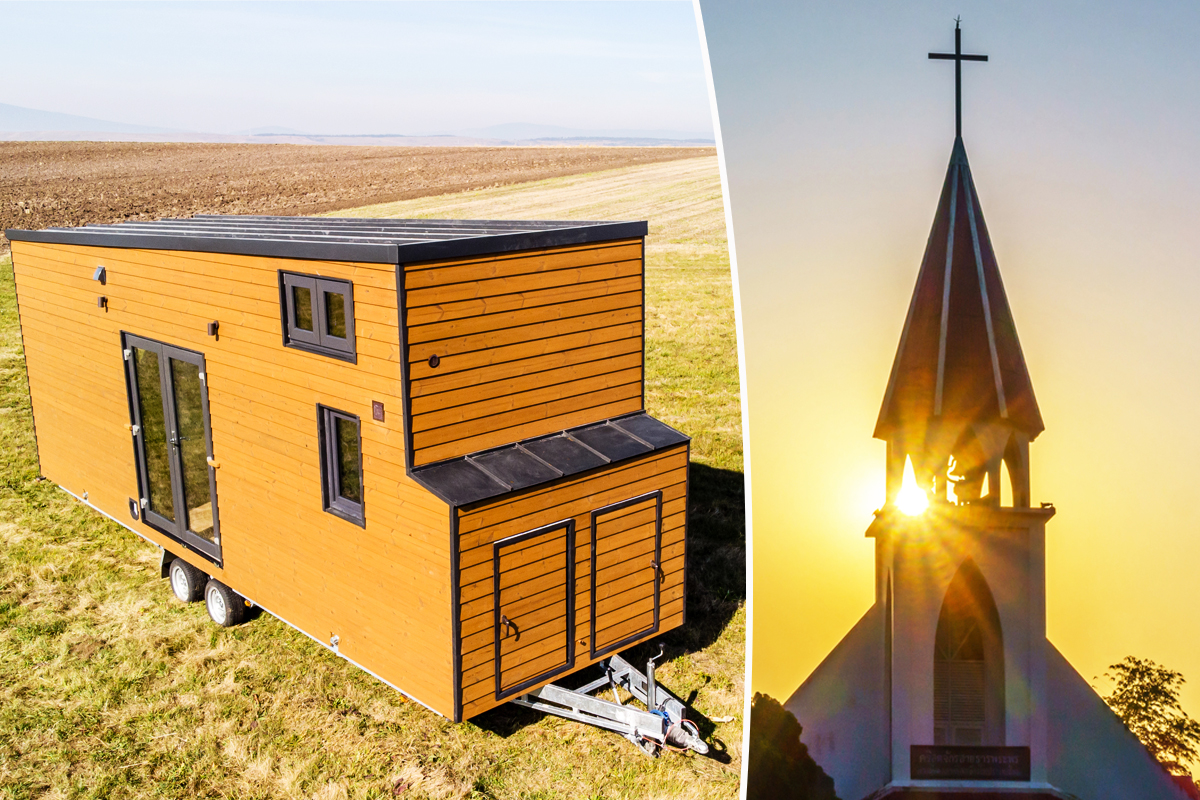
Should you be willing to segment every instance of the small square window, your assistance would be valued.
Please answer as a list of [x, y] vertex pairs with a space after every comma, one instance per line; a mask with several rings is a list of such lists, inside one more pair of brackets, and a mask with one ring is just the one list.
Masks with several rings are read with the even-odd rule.
[[280, 272], [281, 311], [284, 342], [286, 346], [356, 362], [352, 282], [286, 272]]
[[318, 404], [319, 442], [324, 509], [337, 516], [365, 527], [361, 438], [359, 417]]

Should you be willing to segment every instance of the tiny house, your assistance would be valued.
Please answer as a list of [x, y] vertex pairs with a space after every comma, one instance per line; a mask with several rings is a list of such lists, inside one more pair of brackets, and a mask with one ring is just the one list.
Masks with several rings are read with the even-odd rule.
[[236, 623], [247, 604], [258, 605], [413, 699], [458, 722], [684, 623], [688, 439], [644, 410], [644, 223], [386, 220], [200, 216], [190, 219], [9, 232], [41, 475], [163, 550], [163, 574], [183, 600], [204, 597], [217, 623]]

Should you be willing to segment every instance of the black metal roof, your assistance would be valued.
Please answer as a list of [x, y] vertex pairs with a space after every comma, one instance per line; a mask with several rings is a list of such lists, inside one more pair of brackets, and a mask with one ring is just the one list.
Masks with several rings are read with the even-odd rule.
[[533, 438], [451, 460], [412, 469], [412, 478], [450, 505], [460, 506], [496, 497], [689, 441], [689, 437], [643, 412]]
[[387, 263], [397, 263], [463, 257], [646, 236], [646, 221], [528, 221], [377, 219], [235, 215], [198, 215], [191, 218], [89, 225], [76, 228], [53, 228], [37, 231], [10, 229], [5, 232], [9, 240], [125, 248], [194, 251], [294, 258]]

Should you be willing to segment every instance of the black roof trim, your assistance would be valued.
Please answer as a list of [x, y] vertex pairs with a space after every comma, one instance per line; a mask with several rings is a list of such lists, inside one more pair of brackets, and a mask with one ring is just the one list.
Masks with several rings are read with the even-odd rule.
[[645, 237], [648, 227], [646, 222], [623, 222], [586, 227], [564, 228], [546, 232], [523, 232], [455, 240], [449, 240], [399, 246], [399, 260], [406, 263], [463, 257], [583, 244], [610, 240]]
[[398, 262], [395, 244], [371, 245], [325, 242], [303, 242], [248, 238], [228, 239], [171, 235], [151, 235], [132, 233], [92, 232], [87, 227], [76, 229], [48, 229], [41, 231], [6, 230], [6, 236], [11, 241], [22, 241], [131, 249], [168, 250], [333, 261], [350, 261], [393, 264]]
[[647, 236], [647, 222], [559, 221], [412, 220], [262, 216], [256, 215], [198, 215], [191, 218], [154, 221], [130, 221], [108, 225], [89, 225], [77, 228], [53, 228], [37, 231], [10, 229], [5, 232], [9, 240], [108, 247], [205, 252], [289, 258], [386, 263], [390, 264], [457, 258]]
[[445, 461], [415, 468], [409, 473], [419, 484], [452, 506], [463, 506], [532, 488], [603, 466], [690, 441], [689, 437], [643, 412], [586, 425]]

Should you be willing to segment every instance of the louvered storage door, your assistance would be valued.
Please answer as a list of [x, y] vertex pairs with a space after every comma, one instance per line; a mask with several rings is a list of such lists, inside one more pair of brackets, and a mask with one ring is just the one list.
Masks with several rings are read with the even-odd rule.
[[592, 515], [592, 573], [591, 644], [593, 656], [605, 654], [656, 631], [659, 623], [659, 585], [663, 575], [661, 564], [661, 531], [662, 493], [657, 491], [594, 511]]
[[495, 542], [493, 563], [496, 579], [494, 595], [496, 687], [497, 699], [514, 695], [569, 668], [573, 662], [573, 649], [567, 626], [573, 617], [572, 596], [574, 521], [565, 521]]
[[937, 659], [935, 663], [934, 705], [935, 709], [935, 745], [982, 745], [985, 717], [985, 677], [984, 660], [947, 660]]

